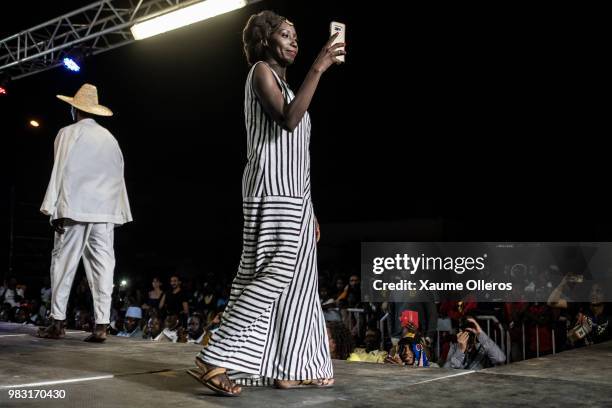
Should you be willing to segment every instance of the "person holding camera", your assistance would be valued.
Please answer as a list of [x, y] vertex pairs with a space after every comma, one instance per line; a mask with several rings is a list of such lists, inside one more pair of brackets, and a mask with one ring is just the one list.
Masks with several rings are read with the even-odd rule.
[[480, 326], [473, 317], [468, 317], [460, 324], [460, 328], [455, 342], [451, 343], [447, 359], [443, 368], [466, 369], [477, 370], [505, 362], [505, 356], [503, 352], [496, 343], [483, 332]]

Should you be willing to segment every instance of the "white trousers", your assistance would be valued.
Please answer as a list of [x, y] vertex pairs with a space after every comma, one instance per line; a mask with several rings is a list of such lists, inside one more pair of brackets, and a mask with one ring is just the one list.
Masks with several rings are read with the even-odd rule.
[[114, 237], [114, 223], [83, 223], [65, 219], [64, 234], [55, 233], [54, 248], [52, 252], [51, 269], [51, 286], [52, 290], [51, 315], [55, 320], [65, 320], [67, 306], [71, 289], [79, 262], [82, 258], [87, 278], [93, 299], [95, 322], [99, 324], [109, 324], [115, 260], [113, 245]]

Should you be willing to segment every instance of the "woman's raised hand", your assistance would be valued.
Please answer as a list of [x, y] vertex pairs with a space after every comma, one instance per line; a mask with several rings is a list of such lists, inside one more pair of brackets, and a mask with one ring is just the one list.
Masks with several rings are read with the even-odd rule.
[[336, 43], [332, 45], [333, 42], [337, 37], [339, 33], [336, 33], [329, 38], [329, 39], [318, 55], [313, 64], [313, 68], [316, 72], [321, 73], [325, 72], [332, 64], [338, 64], [343, 63], [337, 57], [342, 55], [346, 55], [346, 50], [338, 50], [346, 45], [343, 43]]

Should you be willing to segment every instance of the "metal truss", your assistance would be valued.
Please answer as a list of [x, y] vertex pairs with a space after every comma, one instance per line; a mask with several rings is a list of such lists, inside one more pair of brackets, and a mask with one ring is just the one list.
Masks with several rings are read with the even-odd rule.
[[129, 29], [137, 22], [184, 7], [200, 0], [102, 0], [89, 5], [1, 40], [0, 41], [0, 74], [4, 74], [13, 79], [23, 78], [61, 65], [63, 58], [76, 49], [85, 55], [95, 55], [130, 43], [135, 41]]

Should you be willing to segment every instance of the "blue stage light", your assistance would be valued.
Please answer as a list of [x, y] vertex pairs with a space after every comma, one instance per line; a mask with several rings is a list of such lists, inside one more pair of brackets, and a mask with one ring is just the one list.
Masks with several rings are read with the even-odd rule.
[[71, 71], [76, 72], [80, 71], [80, 67], [74, 59], [67, 57], [63, 59], [63, 63], [66, 68]]

